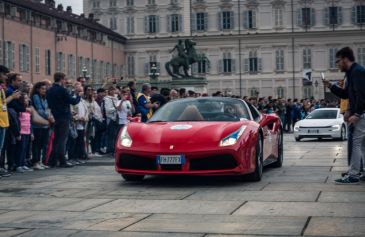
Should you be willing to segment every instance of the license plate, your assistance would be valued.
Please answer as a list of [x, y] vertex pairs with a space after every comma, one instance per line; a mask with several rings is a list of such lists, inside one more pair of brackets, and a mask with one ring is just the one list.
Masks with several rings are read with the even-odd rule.
[[182, 155], [159, 155], [161, 156], [157, 156], [157, 163], [163, 165], [181, 165], [185, 163], [185, 157]]
[[319, 133], [319, 130], [308, 130], [308, 133]]

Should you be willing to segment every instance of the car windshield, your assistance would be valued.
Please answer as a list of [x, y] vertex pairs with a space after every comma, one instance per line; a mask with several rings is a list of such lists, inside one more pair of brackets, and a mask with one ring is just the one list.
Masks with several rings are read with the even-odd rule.
[[337, 117], [337, 110], [315, 110], [306, 117], [306, 119], [336, 119]]
[[185, 121], [238, 121], [250, 119], [249, 112], [248, 114], [247, 108], [243, 101], [235, 99], [221, 98], [199, 98], [195, 99], [183, 99], [170, 102], [166, 104], [157, 111], [148, 122], [157, 122], [162, 121], [166, 122]]

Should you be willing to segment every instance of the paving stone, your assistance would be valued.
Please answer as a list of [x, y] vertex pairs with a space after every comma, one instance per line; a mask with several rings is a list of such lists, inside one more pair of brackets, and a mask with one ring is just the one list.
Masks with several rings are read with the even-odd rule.
[[17, 236], [18, 237], [46, 237], [50, 236], [55, 237], [68, 237], [72, 235], [73, 234], [79, 232], [76, 230], [59, 230], [51, 229], [53, 230], [45, 229], [38, 229], [30, 231], [29, 231]]
[[330, 183], [292, 183], [288, 182], [278, 183], [273, 183], [269, 185], [268, 185], [262, 190], [267, 191], [344, 191], [353, 192], [351, 191], [357, 192], [357, 191], [361, 192], [365, 191], [365, 183], [363, 183], [359, 185], [336, 185], [331, 181], [328, 182]]
[[144, 232], [120, 232], [100, 231], [82, 231], [80, 232], [72, 235], [71, 237], [118, 237], [201, 237], [204, 235], [202, 234], [194, 234], [174, 233], [156, 233], [148, 232], [150, 233]]
[[187, 199], [192, 200], [199, 200], [222, 201], [273, 201], [277, 202], [286, 201], [302, 201], [311, 202], [315, 201], [319, 193], [320, 192], [307, 192], [285, 191], [245, 191], [241, 192], [233, 191], [229, 192], [229, 193], [221, 191], [215, 191], [205, 192], [201, 191], [194, 194], [188, 197]]
[[146, 199], [151, 200], [149, 199], [156, 200], [178, 200], [190, 195], [195, 192], [191, 191], [183, 191], [161, 190], [152, 190], [148, 189], [136, 190], [126, 190], [122, 189], [122, 190], [113, 191], [111, 192], [105, 193], [101, 196], [117, 199], [115, 198], [122, 199]]
[[30, 229], [23, 229], [7, 228], [0, 228], [0, 237], [6, 237], [19, 236], [19, 234], [30, 231]]
[[275, 217], [253, 216], [249, 217], [241, 216], [217, 215], [182, 215], [160, 214], [156, 214], [125, 229], [127, 231], [135, 231], [158, 232], [166, 233], [167, 232], [190, 233], [211, 233], [234, 234], [281, 235], [300, 235], [307, 219], [302, 217]]
[[62, 210], [77, 211], [81, 211], [89, 209], [111, 201], [111, 199], [89, 199], [67, 198], [33, 198], [11, 197], [0, 197], [0, 209], [19, 210]]
[[316, 236], [314, 235], [323, 236], [365, 236], [365, 218], [338, 218], [318, 217], [314, 217], [310, 220], [309, 224], [304, 233], [305, 236]]
[[318, 201], [321, 202], [344, 202], [349, 203], [347, 202], [354, 203], [364, 203], [365, 201], [365, 192], [322, 192], [320, 196]]
[[307, 202], [252, 202], [250, 201], [233, 213], [233, 215], [258, 216], [299, 216], [303, 217], [314, 216], [342, 217], [365, 217], [365, 205], [362, 203], [329, 203]]
[[223, 201], [218, 203], [213, 201], [187, 200], [130, 200], [123, 199], [119, 200], [114, 201], [90, 210], [90, 211], [95, 212], [116, 212], [139, 213], [170, 213], [193, 214], [228, 214], [234, 210], [242, 204], [242, 202], [236, 201]]

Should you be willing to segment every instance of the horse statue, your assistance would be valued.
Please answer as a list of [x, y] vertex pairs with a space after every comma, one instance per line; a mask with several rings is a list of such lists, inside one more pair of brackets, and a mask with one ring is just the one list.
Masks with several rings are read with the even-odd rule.
[[[190, 78], [192, 77], [189, 73], [190, 64], [191, 65], [197, 62], [205, 61], [209, 64], [210, 63], [208, 58], [203, 54], [197, 54], [195, 47], [196, 44], [197, 43], [187, 38], [184, 42], [180, 39], [178, 43], [170, 52], [171, 53], [176, 50], [177, 50], [178, 54], [165, 64], [166, 72], [167, 70], [168, 74], [174, 78]], [[184, 75], [181, 72], [181, 67], [183, 70]]]

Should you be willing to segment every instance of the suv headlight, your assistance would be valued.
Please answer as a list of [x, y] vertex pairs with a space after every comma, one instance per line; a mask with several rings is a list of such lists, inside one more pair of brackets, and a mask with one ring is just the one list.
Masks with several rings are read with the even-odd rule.
[[125, 126], [122, 131], [120, 137], [120, 144], [125, 147], [131, 147], [132, 144], [132, 140], [130, 136], [127, 131], [127, 126]]
[[339, 131], [341, 127], [340, 125], [333, 125], [332, 127], [332, 131]]
[[297, 125], [294, 126], [294, 131], [299, 131], [299, 126]]
[[220, 141], [220, 145], [221, 147], [234, 145], [238, 140], [241, 136], [247, 127], [248, 126], [244, 126], [246, 125], [242, 126], [236, 131], [232, 133], [226, 137], [224, 138]]

